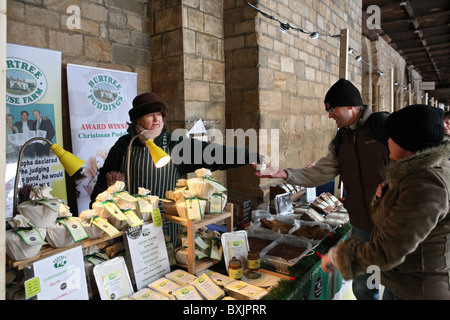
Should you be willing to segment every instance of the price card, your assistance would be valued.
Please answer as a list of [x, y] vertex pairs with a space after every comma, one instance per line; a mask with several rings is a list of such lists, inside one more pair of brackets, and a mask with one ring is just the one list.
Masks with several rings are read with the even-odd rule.
[[218, 214], [222, 213], [223, 202], [224, 200], [221, 194], [214, 193], [216, 194], [212, 194], [209, 200], [209, 213], [214, 214]]
[[46, 206], [55, 212], [60, 212], [69, 211], [69, 207], [65, 205], [60, 201], [56, 199], [40, 199], [36, 200], [33, 200], [38, 203]]
[[24, 282], [25, 288], [25, 297], [26, 299], [30, 299], [31, 297], [35, 296], [41, 292], [40, 282], [39, 281], [39, 277], [35, 277], [33, 278], [28, 280]]
[[138, 200], [127, 192], [123, 191], [115, 194], [113, 195], [125, 201], [130, 202], [135, 202]]
[[112, 237], [115, 235], [120, 233], [120, 231], [118, 230], [113, 226], [106, 220], [102, 218], [98, 217], [94, 217], [91, 221], [97, 226], [101, 229], [111, 237]]
[[123, 213], [117, 205], [117, 204], [112, 201], [103, 201], [102, 203], [108, 211], [112, 215], [119, 220], [123, 221], [129, 219]]
[[22, 228], [16, 229], [14, 231], [25, 243], [26, 244], [30, 246], [43, 245], [47, 244], [42, 237], [40, 233], [37, 229], [33, 227], [33, 228], [30, 229], [26, 228], [20, 229]]
[[196, 198], [191, 198], [185, 199], [185, 203], [187, 211], [187, 217], [192, 220], [195, 219], [200, 219], [202, 218], [202, 214], [201, 210], [200, 203], [199, 199], [195, 197]]
[[162, 225], [162, 219], [161, 214], [159, 208], [157, 208], [152, 210], [152, 220], [155, 227], [163, 226]]
[[143, 223], [143, 222], [136, 214], [132, 209], [128, 209], [124, 211], [124, 213], [128, 219], [125, 221], [128, 223], [130, 227], [133, 227], [144, 224]]
[[74, 242], [77, 242], [85, 239], [89, 237], [86, 231], [82, 225], [77, 219], [73, 217], [69, 217], [69, 218], [60, 219], [56, 220], [61, 224], [65, 226], [71, 235], [72, 238]]

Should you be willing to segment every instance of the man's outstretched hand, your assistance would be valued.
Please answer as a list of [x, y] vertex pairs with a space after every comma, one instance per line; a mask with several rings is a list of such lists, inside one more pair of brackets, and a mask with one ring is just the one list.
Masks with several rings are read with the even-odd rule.
[[[287, 178], [287, 174], [285, 171], [273, 166], [265, 166], [267, 167], [260, 170], [262, 171], [255, 171], [255, 175], [261, 178], [283, 178], [283, 179]], [[252, 166], [256, 169], [256, 164], [252, 162]]]

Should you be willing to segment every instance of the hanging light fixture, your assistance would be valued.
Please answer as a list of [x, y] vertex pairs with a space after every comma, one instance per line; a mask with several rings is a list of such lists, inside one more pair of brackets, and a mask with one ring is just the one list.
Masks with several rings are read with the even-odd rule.
[[17, 167], [16, 172], [14, 188], [13, 207], [13, 215], [17, 214], [16, 213], [17, 207], [17, 196], [21, 165], [24, 151], [26, 147], [37, 140], [41, 140], [45, 142], [50, 145], [50, 149], [53, 151], [60, 161], [67, 173], [71, 176], [77, 172], [84, 164], [85, 162], [76, 156], [60, 147], [58, 144], [54, 143], [47, 139], [42, 137], [36, 137], [27, 141], [21, 148], [19, 152]]
[[[170, 156], [154, 143], [151, 139], [147, 139], [145, 143], [150, 152], [153, 161], [156, 168], [160, 168], [166, 165], [170, 162], [171, 158]], [[131, 183], [130, 178], [130, 163], [131, 147], [135, 139], [139, 137], [147, 138], [143, 134], [139, 134], [131, 138], [127, 150], [127, 165], [126, 169], [127, 179], [127, 186], [129, 192]]]
[[315, 39], [319, 38], [321, 34], [318, 32], [312, 32], [311, 31], [310, 36], [311, 39]]
[[287, 33], [289, 31], [290, 27], [291, 26], [287, 23], [280, 22], [280, 25], [279, 30], [283, 33]]

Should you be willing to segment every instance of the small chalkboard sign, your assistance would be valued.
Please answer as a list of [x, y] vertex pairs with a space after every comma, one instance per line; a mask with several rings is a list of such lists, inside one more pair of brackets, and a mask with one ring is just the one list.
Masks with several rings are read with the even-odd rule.
[[249, 225], [251, 220], [251, 200], [247, 200], [242, 202], [241, 215], [242, 227], [245, 227]]

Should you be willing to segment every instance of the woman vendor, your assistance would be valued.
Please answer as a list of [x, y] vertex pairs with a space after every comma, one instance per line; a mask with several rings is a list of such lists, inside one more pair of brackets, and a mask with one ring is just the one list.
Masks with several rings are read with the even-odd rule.
[[[136, 194], [139, 187], [145, 188], [151, 191], [151, 194], [164, 199], [166, 191], [175, 189], [177, 181], [183, 176], [200, 168], [205, 168], [213, 171], [239, 167], [259, 160], [257, 153], [250, 153], [248, 149], [244, 148], [229, 147], [174, 135], [168, 131], [164, 123], [164, 119], [168, 112], [168, 105], [159, 99], [158, 95], [152, 92], [146, 92], [135, 97], [132, 103], [133, 107], [129, 110], [130, 124], [127, 134], [119, 138], [110, 150], [103, 166], [99, 171], [98, 179], [91, 195], [91, 207], [98, 194], [106, 190], [108, 186], [107, 174], [113, 172], [126, 173], [127, 151], [130, 141], [137, 133], [144, 137], [136, 138], [133, 142], [130, 154], [130, 185], [127, 190], [131, 194]], [[165, 167], [155, 168], [149, 150], [145, 145], [146, 139], [150, 139], [173, 158]], [[203, 157], [203, 151], [209, 146], [208, 150], [205, 154], [212, 154], [211, 158], [216, 159], [215, 152], [221, 150], [220, 161], [212, 161]], [[197, 150], [202, 150], [202, 157], [198, 154]]]

